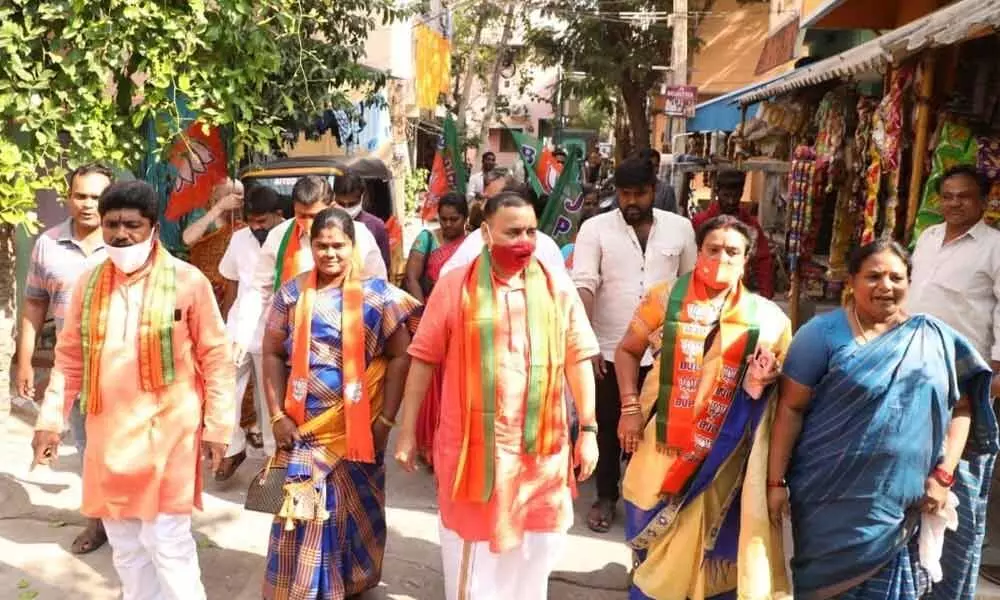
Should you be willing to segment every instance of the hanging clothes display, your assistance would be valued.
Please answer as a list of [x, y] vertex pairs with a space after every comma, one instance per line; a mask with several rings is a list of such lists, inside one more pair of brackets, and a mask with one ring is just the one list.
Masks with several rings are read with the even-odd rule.
[[850, 211], [854, 216], [854, 226], [853, 237], [861, 241], [866, 225], [864, 216], [868, 195], [867, 175], [871, 159], [871, 132], [873, 125], [874, 115], [878, 105], [878, 99], [865, 97], [859, 100], [857, 107], [858, 121], [854, 136], [851, 193], [852, 191], [852, 203]]
[[912, 239], [916, 240], [924, 229], [932, 225], [942, 222], [938, 189], [943, 174], [952, 167], [961, 164], [976, 164], [978, 156], [978, 146], [970, 127], [951, 118], [947, 118], [942, 121], [936, 137], [938, 141], [932, 155], [931, 170], [924, 186], [920, 208], [917, 216]]
[[789, 183], [789, 200], [787, 234], [788, 257], [790, 270], [794, 273], [801, 262], [809, 259], [812, 249], [809, 245], [811, 228], [813, 217], [813, 205], [822, 180], [817, 164], [816, 151], [810, 146], [800, 146], [794, 151]]
[[[848, 149], [845, 144], [856, 104], [854, 91], [848, 87], [841, 87], [826, 93], [817, 112], [818, 133], [816, 139], [816, 155], [828, 163], [823, 199], [835, 202], [830, 242], [826, 250], [829, 257], [829, 265], [822, 279], [832, 283], [841, 281], [846, 274], [846, 257], [853, 231], [853, 216], [850, 212], [851, 193]], [[817, 248], [818, 253], [824, 250]]]
[[[875, 223], [875, 231], [883, 237], [893, 237], [896, 225], [896, 217], [899, 206], [905, 101], [905, 96], [913, 82], [916, 69], [914, 62], [910, 62], [895, 69], [892, 73], [889, 87], [876, 112], [872, 132], [872, 141], [879, 154], [881, 175], [884, 179], [885, 188], [884, 215], [884, 223]], [[869, 189], [869, 196], [874, 191], [875, 198], [879, 197], [879, 190]]]

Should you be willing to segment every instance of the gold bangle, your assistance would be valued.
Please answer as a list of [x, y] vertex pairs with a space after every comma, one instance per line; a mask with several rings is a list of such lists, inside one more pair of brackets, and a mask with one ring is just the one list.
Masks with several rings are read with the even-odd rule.
[[282, 420], [288, 417], [286, 414], [280, 411], [271, 416], [270, 422], [272, 426], [273, 425]]
[[390, 429], [395, 427], [396, 423], [395, 421], [388, 418], [383, 414], [378, 414], [378, 421], [384, 425], [390, 428]]

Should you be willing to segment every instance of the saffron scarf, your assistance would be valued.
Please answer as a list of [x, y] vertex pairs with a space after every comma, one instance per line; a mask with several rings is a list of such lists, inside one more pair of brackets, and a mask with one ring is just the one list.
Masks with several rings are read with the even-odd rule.
[[[463, 407], [463, 439], [453, 491], [453, 499], [478, 503], [487, 503], [493, 493], [495, 473], [495, 417], [498, 397], [497, 329], [501, 316], [489, 252], [485, 247], [482, 254], [469, 269], [462, 289], [461, 318], [464, 328], [460, 340], [463, 365], [461, 380]], [[523, 272], [530, 358], [523, 425], [523, 453], [530, 455], [553, 455], [561, 450], [566, 430], [565, 405], [563, 399], [563, 377], [565, 349], [565, 331], [551, 278], [535, 258]]]
[[310, 249], [302, 244], [302, 239], [307, 233], [296, 218], [286, 231], [279, 246], [276, 258], [274, 282], [274, 291], [277, 291], [286, 282], [309, 270]]
[[[757, 321], [757, 299], [740, 284], [727, 298], [719, 315], [717, 339], [720, 344], [722, 364], [714, 384], [707, 388], [701, 386], [706, 339], [714, 328], [711, 322], [715, 315], [706, 287], [693, 272], [678, 279], [670, 294], [664, 323], [659, 388], [656, 404], [656, 442], [661, 451], [673, 451], [678, 455], [666, 476], [661, 489], [666, 494], [678, 494], [711, 450], [718, 436], [743, 375], [747, 359], [756, 349], [760, 331]], [[699, 415], [695, 413], [700, 389], [710, 394]]]
[[[342, 287], [341, 328], [342, 396], [347, 440], [345, 458], [350, 461], [375, 463], [374, 441], [371, 429], [371, 399], [365, 383], [366, 359], [366, 334], [363, 316], [364, 293], [360, 276], [360, 259], [355, 245], [355, 253]], [[302, 426], [306, 421], [306, 401], [310, 371], [309, 362], [313, 311], [317, 289], [318, 271], [314, 268], [305, 275], [295, 309], [292, 336], [291, 370], [284, 401], [284, 410], [297, 425]]]
[[[177, 295], [176, 270], [172, 257], [160, 243], [156, 242], [152, 251], [153, 259], [148, 271], [142, 301], [139, 328], [139, 372], [141, 389], [146, 392], [158, 391], [173, 383], [175, 378], [173, 351], [173, 336]], [[109, 315], [110, 299], [115, 287], [114, 279], [115, 269], [110, 260], [106, 260], [92, 272], [85, 287], [81, 319], [81, 333], [83, 360], [83, 379], [81, 389], [81, 412], [98, 415], [103, 408], [100, 390], [100, 366]]]

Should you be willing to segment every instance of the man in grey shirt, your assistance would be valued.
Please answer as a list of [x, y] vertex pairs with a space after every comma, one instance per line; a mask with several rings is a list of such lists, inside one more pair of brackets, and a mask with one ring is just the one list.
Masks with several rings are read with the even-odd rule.
[[678, 207], [675, 193], [672, 184], [667, 180], [661, 179], [659, 175], [661, 163], [661, 156], [659, 152], [654, 149], [648, 148], [639, 151], [639, 157], [650, 162], [656, 178], [653, 207], [662, 210], [678, 214]]

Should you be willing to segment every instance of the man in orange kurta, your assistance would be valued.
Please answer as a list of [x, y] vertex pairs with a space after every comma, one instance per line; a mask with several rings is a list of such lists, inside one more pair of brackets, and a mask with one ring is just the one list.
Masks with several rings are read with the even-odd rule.
[[[573, 463], [581, 468], [580, 479], [587, 479], [597, 462], [593, 372], [589, 360], [600, 351], [576, 291], [568, 280], [546, 274], [550, 298], [528, 294], [526, 268], [533, 262], [536, 221], [532, 205], [516, 193], [505, 193], [488, 200], [483, 234], [490, 251], [467, 267], [450, 272], [437, 282], [409, 350], [413, 361], [405, 390], [403, 423], [396, 455], [405, 468], [412, 471], [416, 454], [415, 431], [417, 413], [434, 368], [441, 365], [444, 378], [440, 419], [434, 446], [434, 461], [441, 521], [441, 543], [447, 598], [476, 600], [498, 599], [545, 600], [548, 577], [559, 557], [572, 521]], [[467, 356], [470, 348], [460, 342], [467, 329], [469, 282], [481, 264], [488, 264], [493, 284], [496, 310], [494, 319], [495, 415], [485, 427], [492, 430], [492, 488], [487, 499], [471, 499], [455, 492], [455, 479], [463, 476], [462, 449], [469, 446], [470, 408], [466, 380], [470, 373], [482, 371], [482, 364], [471, 364]], [[551, 432], [558, 441], [552, 453], [528, 452], [525, 437], [531, 365], [546, 358], [531, 356], [532, 335], [562, 340], [557, 367], [563, 371], [576, 401], [582, 432], [572, 457], [562, 392], [563, 378], [557, 375], [550, 407], [561, 414], [560, 427]], [[554, 301], [557, 318], [552, 328], [528, 329], [529, 302], [532, 310]]]
[[217, 469], [234, 425], [233, 397], [234, 371], [223, 323], [208, 280], [196, 268], [169, 255], [156, 240], [157, 194], [149, 184], [133, 181], [114, 184], [101, 195], [98, 208], [109, 261], [82, 275], [67, 309], [65, 323], [57, 342], [55, 364], [38, 420], [33, 444], [36, 462], [45, 463], [55, 456], [64, 421], [79, 393], [85, 414], [88, 443], [84, 457], [82, 513], [104, 521], [125, 600], [205, 600], [191, 527], [191, 510], [201, 507], [199, 450], [202, 445]]

